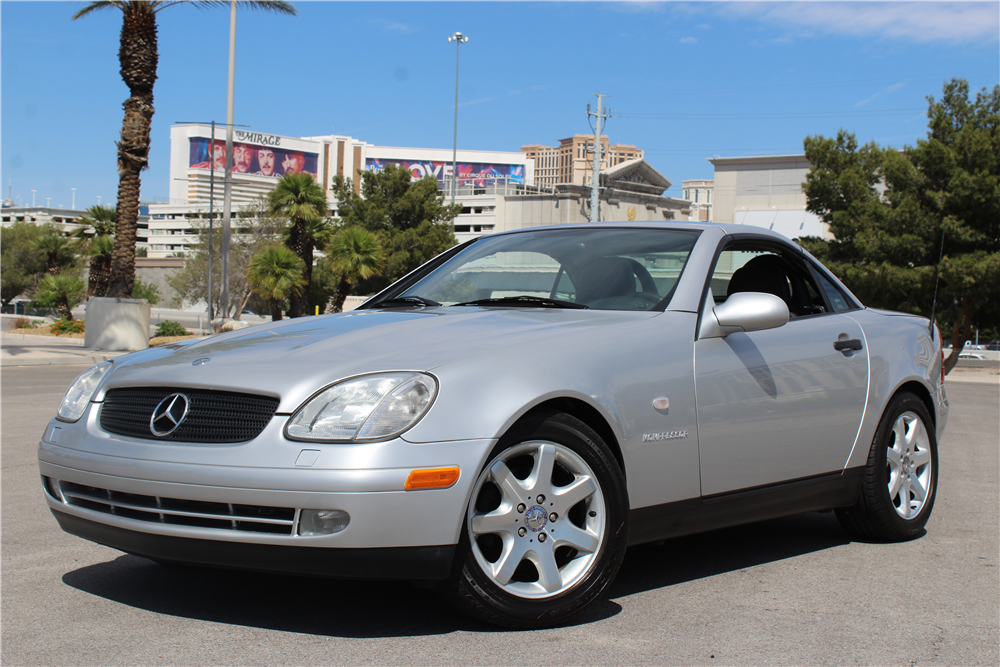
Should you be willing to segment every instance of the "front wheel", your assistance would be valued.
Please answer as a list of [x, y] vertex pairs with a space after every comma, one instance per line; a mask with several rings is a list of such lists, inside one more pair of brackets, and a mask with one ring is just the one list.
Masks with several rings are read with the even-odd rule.
[[853, 537], [884, 541], [905, 541], [920, 535], [930, 515], [935, 500], [938, 471], [937, 445], [933, 423], [923, 402], [914, 394], [904, 393], [893, 398], [882, 417], [875, 435], [864, 472], [861, 495], [855, 505], [837, 510], [836, 514], [841, 524]]
[[566, 414], [547, 414], [532, 419], [501, 439], [475, 483], [466, 519], [458, 565], [450, 586], [454, 599], [462, 609], [483, 620], [508, 627], [539, 628], [567, 621], [599, 597], [615, 576], [626, 548], [628, 503], [623, 474], [603, 440], [582, 422]]

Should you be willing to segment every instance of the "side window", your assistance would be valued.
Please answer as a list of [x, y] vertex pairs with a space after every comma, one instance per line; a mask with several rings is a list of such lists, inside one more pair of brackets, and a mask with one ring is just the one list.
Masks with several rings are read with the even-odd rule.
[[[780, 289], [780, 285], [772, 285], [772, 290], [762, 289], [742, 289], [750, 286], [744, 279], [753, 272], [752, 268], [741, 273], [731, 291], [730, 284], [737, 272], [752, 261], [762, 257], [770, 257], [777, 258], [775, 254], [755, 249], [726, 249], [721, 254], [714, 270], [711, 281], [711, 289], [713, 297], [716, 303], [721, 303], [732, 293], [736, 291], [765, 291], [771, 293]], [[770, 261], [761, 259], [758, 263]]]
[[843, 312], [851, 309], [851, 305], [846, 298], [837, 287], [832, 284], [822, 273], [816, 272], [820, 283], [829, 301], [834, 312]]
[[738, 244], [726, 249], [721, 253], [712, 275], [711, 284], [712, 295], [716, 303], [724, 301], [733, 294], [741, 292], [759, 292], [772, 294], [784, 300], [792, 317], [802, 317], [826, 313], [826, 300], [812, 276], [796, 258], [785, 259], [781, 248], [758, 244]]

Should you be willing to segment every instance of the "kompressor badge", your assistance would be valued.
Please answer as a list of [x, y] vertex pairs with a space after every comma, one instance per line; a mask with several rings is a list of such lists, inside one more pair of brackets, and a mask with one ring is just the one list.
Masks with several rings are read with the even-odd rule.
[[680, 431], [674, 431], [654, 433], [643, 434], [642, 438], [642, 442], [660, 441], [664, 440], [681, 439], [688, 437], [688, 430], [682, 430]]

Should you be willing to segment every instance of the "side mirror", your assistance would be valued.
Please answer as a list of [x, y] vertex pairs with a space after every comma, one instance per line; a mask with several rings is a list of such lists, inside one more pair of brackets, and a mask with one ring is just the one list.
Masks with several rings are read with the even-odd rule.
[[723, 337], [736, 332], [749, 332], [776, 328], [786, 324], [790, 316], [787, 304], [780, 298], [771, 294], [752, 292], [740, 292], [732, 295], [724, 302], [708, 310], [702, 320], [699, 338]]

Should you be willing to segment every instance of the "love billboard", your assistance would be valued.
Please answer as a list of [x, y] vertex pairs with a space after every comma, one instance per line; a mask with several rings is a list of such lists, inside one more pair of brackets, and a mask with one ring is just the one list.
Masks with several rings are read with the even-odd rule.
[[[517, 184], [524, 184], [524, 164], [468, 163], [457, 163], [459, 185], [471, 185], [480, 186], [506, 183]], [[366, 170], [380, 172], [389, 164], [407, 169], [415, 179], [430, 177], [438, 180], [440, 187], [451, 182], [452, 170], [452, 163], [440, 161], [412, 161], [388, 159], [367, 158], [366, 163]]]

